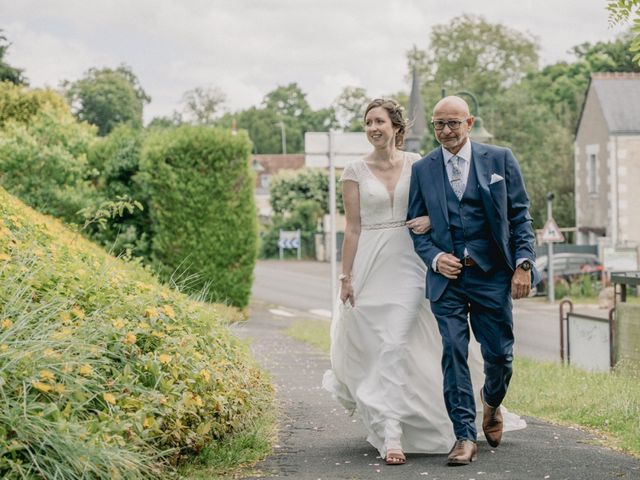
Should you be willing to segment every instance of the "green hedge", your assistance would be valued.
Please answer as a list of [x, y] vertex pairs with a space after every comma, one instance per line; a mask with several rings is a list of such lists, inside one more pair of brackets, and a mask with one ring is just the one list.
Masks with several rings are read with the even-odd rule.
[[200, 303], [159, 284], [149, 272], [134, 263], [113, 258], [97, 246], [64, 227], [60, 222], [32, 211], [0, 188], [0, 478], [99, 479], [170, 478], [171, 467], [210, 444], [246, 427], [271, 406], [272, 391], [266, 376], [253, 362], [245, 345], [230, 334], [226, 323], [239, 318], [239, 311], [225, 306]]
[[206, 300], [226, 302], [244, 308], [249, 300], [257, 247], [257, 219], [254, 198], [254, 175], [249, 166], [251, 143], [243, 132], [234, 135], [230, 132], [206, 127], [183, 126], [179, 128], [150, 133], [143, 149], [140, 166], [140, 178], [149, 198], [149, 212], [152, 223], [152, 257], [162, 278], [172, 280], [192, 292], [201, 292]]
[[70, 223], [79, 223], [82, 218], [77, 214], [79, 210], [95, 203], [97, 199], [95, 188], [90, 181], [87, 163], [87, 153], [95, 137], [96, 128], [84, 123], [78, 123], [69, 111], [46, 104], [31, 117], [27, 125], [16, 121], [8, 121], [0, 131], [0, 185], [39, 211], [59, 217]]

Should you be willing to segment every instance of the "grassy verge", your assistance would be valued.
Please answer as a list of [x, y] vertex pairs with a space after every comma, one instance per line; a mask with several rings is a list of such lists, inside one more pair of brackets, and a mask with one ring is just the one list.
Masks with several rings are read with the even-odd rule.
[[207, 447], [195, 458], [179, 469], [180, 478], [186, 480], [228, 480], [245, 477], [255, 463], [263, 459], [270, 453], [276, 431], [275, 414], [263, 416], [257, 421], [231, 437]]
[[288, 336], [309, 344], [327, 353], [330, 351], [330, 337], [329, 333], [330, 323], [324, 320], [316, 320], [307, 319], [294, 322], [285, 332]]
[[[539, 418], [553, 423], [578, 426], [592, 430], [606, 438], [606, 445], [640, 457], [640, 373], [635, 369], [622, 367], [610, 374], [602, 373], [591, 373], [575, 368], [528, 359], [519, 358], [515, 360], [514, 373], [507, 400], [510, 409], [519, 414]], [[301, 321], [293, 324], [286, 332], [291, 337], [311, 344], [325, 352], [329, 352], [329, 323], [322, 321]]]

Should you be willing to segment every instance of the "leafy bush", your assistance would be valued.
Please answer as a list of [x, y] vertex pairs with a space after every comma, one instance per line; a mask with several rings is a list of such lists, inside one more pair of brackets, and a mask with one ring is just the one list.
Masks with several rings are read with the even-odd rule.
[[[116, 202], [124, 199], [137, 202], [142, 206], [131, 211], [125, 210], [122, 215], [116, 215], [109, 218], [104, 225], [94, 224], [88, 230], [91, 237], [117, 256], [125, 252], [150, 260], [150, 239], [151, 229], [146, 196], [139, 184], [134, 179], [139, 170], [140, 155], [143, 141], [143, 133], [128, 126], [118, 126], [107, 137], [98, 139], [89, 151], [88, 164], [91, 170], [95, 172], [95, 182], [98, 194], [106, 202]], [[96, 214], [95, 210], [86, 212], [88, 218]]]
[[43, 109], [45, 105], [62, 112], [69, 111], [69, 107], [64, 99], [52, 90], [30, 90], [24, 87], [6, 81], [0, 83], [0, 129], [9, 121], [14, 121], [20, 123], [28, 123], [31, 118]]
[[249, 299], [256, 257], [257, 221], [253, 192], [255, 179], [249, 166], [250, 142], [244, 132], [233, 136], [231, 132], [205, 127], [184, 126], [175, 129], [150, 132], [143, 149], [140, 166], [140, 178], [148, 197], [150, 217], [152, 221], [152, 257], [156, 268], [163, 278], [168, 279], [177, 276], [190, 279], [188, 287], [193, 291], [204, 290], [206, 299], [227, 302], [235, 306], [246, 307]]
[[148, 272], [138, 265], [110, 257], [100, 248], [64, 228], [59, 222], [34, 212], [0, 189], [0, 477], [7, 478], [85, 479], [90, 478], [160, 478], [166, 476], [170, 465], [252, 422], [269, 404], [272, 393], [265, 377], [250, 358], [246, 347], [232, 336], [224, 324], [239, 313], [227, 307], [196, 302], [175, 291], [159, 286]]
[[8, 122], [0, 132], [0, 185], [39, 211], [59, 217], [70, 223], [78, 222], [80, 218], [77, 213], [82, 208], [93, 203], [97, 200], [95, 189], [89, 181], [86, 154], [95, 136], [95, 128], [77, 122], [68, 110], [60, 110], [46, 104], [33, 115], [27, 125], [13, 121]]
[[[280, 229], [285, 230], [301, 230], [302, 255], [306, 257], [313, 257], [315, 249], [315, 236], [318, 220], [329, 212], [329, 176], [326, 170], [308, 168], [299, 170], [284, 171], [275, 176], [270, 183], [270, 201], [274, 214], [261, 236], [261, 256], [267, 258], [278, 256], [279, 252], [277, 243]], [[336, 207], [339, 212], [344, 212], [340, 184], [336, 182]]]

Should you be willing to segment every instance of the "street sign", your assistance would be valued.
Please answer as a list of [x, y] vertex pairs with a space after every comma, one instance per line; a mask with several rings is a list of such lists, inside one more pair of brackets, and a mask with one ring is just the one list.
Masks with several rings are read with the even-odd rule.
[[279, 230], [279, 236], [278, 245], [280, 257], [281, 261], [283, 258], [283, 249], [297, 249], [297, 256], [299, 260], [301, 256], [301, 249], [300, 240], [301, 234], [300, 230], [293, 231], [289, 231]]
[[565, 238], [555, 221], [551, 216], [545, 224], [541, 236], [541, 240], [546, 243], [559, 242], [564, 242]]

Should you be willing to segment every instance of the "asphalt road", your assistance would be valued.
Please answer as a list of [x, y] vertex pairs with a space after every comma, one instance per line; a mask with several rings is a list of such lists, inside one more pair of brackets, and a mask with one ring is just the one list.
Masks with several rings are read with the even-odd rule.
[[407, 464], [400, 466], [385, 466], [375, 451], [365, 440], [365, 431], [359, 421], [348, 416], [320, 385], [323, 372], [330, 367], [328, 357], [314, 348], [285, 336], [282, 331], [298, 316], [287, 317], [272, 313], [272, 305], [254, 300], [250, 320], [232, 327], [239, 336], [250, 339], [252, 351], [260, 363], [271, 372], [279, 403], [280, 429], [273, 454], [256, 466], [259, 472], [247, 478], [289, 478], [299, 480], [425, 479], [430, 480], [625, 480], [640, 479], [640, 462], [636, 459], [599, 446], [598, 439], [580, 430], [550, 425], [535, 419], [527, 418], [528, 428], [506, 433], [502, 444], [496, 449], [490, 448], [486, 442], [479, 442], [478, 460], [467, 467], [446, 467], [446, 455], [409, 455]]
[[[330, 264], [322, 262], [298, 261], [273, 261], [259, 261], [255, 270], [255, 279], [253, 287], [253, 298], [273, 305], [286, 307], [326, 318], [330, 317], [331, 301]], [[543, 298], [530, 298], [514, 302], [515, 354], [540, 360], [560, 361], [559, 320], [559, 310], [557, 305], [551, 305]], [[592, 315], [606, 317], [607, 311], [585, 306], [580, 308]]]

